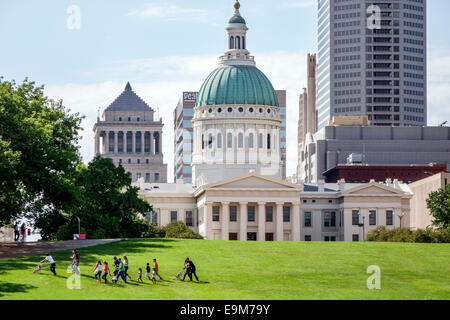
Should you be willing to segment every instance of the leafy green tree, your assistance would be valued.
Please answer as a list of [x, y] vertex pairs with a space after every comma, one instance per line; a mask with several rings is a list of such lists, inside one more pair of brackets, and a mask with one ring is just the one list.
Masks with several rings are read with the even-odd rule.
[[[145, 201], [138, 197], [138, 188], [131, 185], [131, 178], [121, 165], [116, 167], [111, 159], [96, 156], [88, 165], [78, 165], [74, 186], [76, 190], [72, 207], [69, 211], [70, 217], [79, 217], [88, 237], [93, 238], [142, 237], [143, 233], [148, 232], [149, 224], [144, 218], [145, 213], [152, 210], [151, 206]], [[71, 219], [71, 225], [77, 225], [76, 219]]]
[[450, 228], [450, 185], [446, 185], [446, 187], [437, 191], [430, 193], [429, 198], [425, 201], [427, 202], [427, 206], [431, 213], [434, 218], [433, 225], [441, 229], [446, 229]]
[[72, 182], [76, 167], [80, 162], [80, 158], [77, 145], [79, 138], [78, 134], [82, 118], [77, 114], [72, 114], [63, 105], [61, 100], [57, 102], [44, 96], [43, 87], [36, 87], [34, 83], [26, 80], [18, 86], [14, 81], [4, 81], [0, 76], [0, 226], [8, 225], [13, 220], [31, 211], [37, 212], [46, 210], [50, 207], [60, 210], [66, 208], [73, 200]]

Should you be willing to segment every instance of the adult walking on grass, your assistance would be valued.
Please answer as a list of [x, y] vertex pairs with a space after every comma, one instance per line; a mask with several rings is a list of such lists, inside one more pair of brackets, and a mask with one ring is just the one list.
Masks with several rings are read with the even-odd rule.
[[49, 253], [47, 253], [46, 256], [40, 263], [49, 262], [50, 264], [50, 270], [56, 277], [56, 265], [55, 261]]
[[164, 280], [163, 279], [159, 274], [159, 268], [158, 264], [156, 260], [156, 258], [153, 259], [152, 268], [155, 270], [156, 274], [160, 279], [160, 280]]
[[124, 263], [119, 257], [119, 270], [118, 277], [119, 275], [126, 284], [127, 282], [125, 274], [125, 270]]
[[198, 282], [199, 280], [196, 274], [196, 268], [194, 263], [188, 258], [186, 258], [185, 262], [185, 266], [186, 272], [182, 280], [183, 281], [184, 281], [187, 274], [190, 279], [191, 282], [192, 280], [192, 276], [193, 274]]
[[101, 282], [102, 266], [102, 264], [100, 260], [99, 259], [95, 266], [93, 272], [95, 277], [99, 283]]
[[127, 256], [123, 256], [124, 262], [124, 273], [125, 277], [129, 277], [130, 281], [131, 280], [131, 276], [128, 273], [128, 268], [129, 268], [128, 264], [128, 260]]

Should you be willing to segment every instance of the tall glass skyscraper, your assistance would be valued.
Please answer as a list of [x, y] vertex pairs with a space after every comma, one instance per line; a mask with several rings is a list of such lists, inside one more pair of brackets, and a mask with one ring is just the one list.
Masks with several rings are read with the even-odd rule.
[[426, 46], [426, 0], [318, 0], [318, 94], [317, 99], [318, 129], [323, 128], [333, 116], [356, 115], [367, 115], [373, 126], [422, 126], [427, 124]]

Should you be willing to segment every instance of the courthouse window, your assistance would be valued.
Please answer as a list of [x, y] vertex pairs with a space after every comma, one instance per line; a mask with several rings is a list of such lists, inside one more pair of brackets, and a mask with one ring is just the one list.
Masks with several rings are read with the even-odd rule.
[[389, 226], [393, 225], [393, 211], [389, 210], [387, 211], [386, 212], [386, 225], [391, 225]]
[[186, 225], [189, 226], [193, 226], [193, 215], [192, 211], [186, 211]]
[[273, 207], [271, 206], [266, 206], [266, 222], [272, 222], [273, 220]]
[[213, 206], [213, 210], [212, 215], [213, 221], [220, 221], [220, 210], [219, 206]]
[[247, 208], [248, 214], [248, 221], [250, 222], [254, 222], [255, 220], [255, 206], [248, 206], [248, 210]]
[[237, 221], [237, 206], [232, 206], [228, 207], [230, 208], [230, 221], [233, 222]]
[[359, 211], [357, 210], [353, 210], [352, 213], [352, 225], [359, 225]]
[[283, 206], [283, 222], [290, 222], [290, 209], [292, 209], [288, 206]]
[[372, 225], [376, 225], [376, 212], [375, 210], [371, 210], [370, 212], [369, 210], [369, 224]]

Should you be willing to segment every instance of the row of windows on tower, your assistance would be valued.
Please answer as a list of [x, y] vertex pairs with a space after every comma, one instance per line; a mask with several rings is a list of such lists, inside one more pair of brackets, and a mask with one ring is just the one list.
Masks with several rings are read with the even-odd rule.
[[[120, 130], [117, 134], [117, 151], [120, 153], [126, 152], [129, 153], [142, 153], [142, 142], [144, 142], [143, 148], [145, 153], [151, 153], [152, 151], [156, 154], [160, 152], [160, 147], [159, 132], [154, 132], [152, 137], [152, 133], [148, 132], [143, 133], [139, 131], [135, 133], [135, 147], [133, 151], [133, 132], [129, 131], [125, 133]], [[107, 135], [109, 145], [108, 152], [115, 152], [115, 132], [110, 131]], [[154, 148], [154, 150], [151, 149]]]
[[[132, 117], [128, 117], [127, 120], [129, 122], [133, 121], [132, 120]], [[138, 123], [140, 121], [140, 117], [137, 117], [136, 120]], [[119, 117], [119, 121], [124, 121], [122, 117]]]
[[[205, 149], [205, 142], [210, 150], [213, 146], [213, 134], [208, 134], [208, 139], [206, 142], [203, 134], [202, 137], [202, 149]], [[244, 137], [243, 133], [239, 133], [237, 137], [237, 148], [244, 148]], [[233, 148], [233, 136], [232, 132], [227, 134], [226, 142], [227, 148]], [[250, 133], [248, 137], [248, 148], [254, 148], [254, 134]], [[267, 134], [266, 139], [266, 143], [267, 149], [271, 149], [271, 143], [272, 139], [271, 134]], [[261, 132], [258, 136], [258, 148], [263, 148], [263, 141], [264, 137]], [[217, 136], [217, 148], [222, 148], [222, 135], [220, 132]]]
[[[152, 182], [151, 179], [151, 173], [145, 173], [145, 181], [146, 183], [155, 182], [159, 182], [159, 173], [154, 173], [154, 178]], [[140, 173], [136, 173], [136, 180], [139, 180], [142, 176], [142, 174]]]
[[245, 38], [244, 36], [230, 36], [229, 41], [229, 49], [246, 49]]
[[[140, 159], [136, 159], [135, 165], [136, 164], [144, 164], [144, 162]], [[132, 159], [128, 158], [130, 159], [127, 159], [127, 164], [133, 164]], [[145, 159], [145, 164], [150, 164], [150, 160], [149, 159]], [[119, 164], [124, 164], [123, 159], [119, 159]]]

